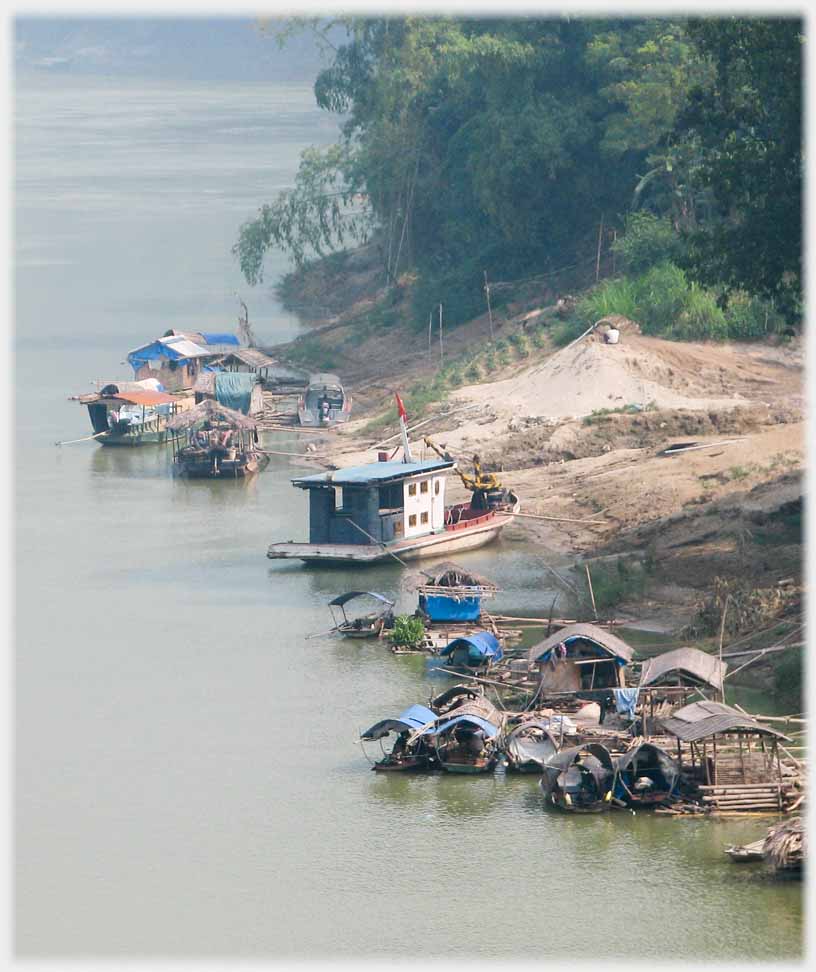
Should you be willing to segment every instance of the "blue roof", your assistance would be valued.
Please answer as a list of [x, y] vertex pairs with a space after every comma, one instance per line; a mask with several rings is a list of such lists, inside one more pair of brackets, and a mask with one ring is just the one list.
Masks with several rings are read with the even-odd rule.
[[499, 661], [503, 656], [503, 652], [498, 640], [492, 633], [485, 631], [480, 631], [471, 635], [457, 638], [452, 641], [441, 650], [440, 656], [450, 655], [457, 647], [465, 645], [473, 649], [481, 658], [492, 658]]
[[239, 346], [240, 344], [238, 337], [230, 333], [199, 332], [207, 345], [219, 344], [225, 344]]
[[363, 485], [408, 477], [424, 473], [450, 468], [455, 464], [452, 460], [433, 459], [420, 462], [405, 463], [400, 461], [386, 462], [376, 462], [303, 477], [291, 480], [294, 485], [305, 488], [324, 485]]
[[493, 738], [498, 734], [499, 728], [488, 721], [478, 716], [472, 715], [460, 715], [430, 727], [424, 731], [421, 735], [430, 735], [434, 736], [446, 731], [457, 724], [465, 722], [476, 726], [486, 732], [488, 738]]
[[437, 714], [422, 704], [413, 704], [395, 719], [391, 718], [380, 721], [361, 734], [361, 738], [372, 740], [380, 739], [392, 731], [398, 733], [406, 731], [419, 729], [437, 720]]

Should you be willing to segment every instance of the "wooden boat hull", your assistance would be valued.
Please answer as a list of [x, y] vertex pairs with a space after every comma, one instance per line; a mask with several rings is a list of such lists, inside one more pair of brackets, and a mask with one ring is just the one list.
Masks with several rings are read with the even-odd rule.
[[210, 460], [196, 462], [177, 459], [176, 472], [181, 477], [195, 479], [237, 479], [247, 477], [258, 473], [268, 461], [267, 456], [245, 460], [226, 460], [220, 463], [218, 471], [214, 472]]
[[473, 775], [492, 772], [496, 766], [497, 758], [494, 756], [487, 759], [479, 760], [473, 763], [449, 763], [441, 762], [441, 768], [446, 772], [464, 775]]
[[97, 436], [95, 440], [98, 444], [108, 447], [135, 447], [162, 444], [168, 440], [170, 433], [165, 429], [156, 431], [122, 434], [118, 435], [110, 432]]
[[490, 514], [482, 518], [471, 526], [459, 524], [438, 533], [382, 545], [366, 544], [316, 544], [289, 542], [270, 544], [266, 555], [271, 559], [297, 559], [307, 563], [340, 563], [365, 565], [392, 561], [395, 557], [401, 560], [413, 560], [450, 554], [479, 548], [495, 540], [520, 508], [517, 501], [512, 511]]

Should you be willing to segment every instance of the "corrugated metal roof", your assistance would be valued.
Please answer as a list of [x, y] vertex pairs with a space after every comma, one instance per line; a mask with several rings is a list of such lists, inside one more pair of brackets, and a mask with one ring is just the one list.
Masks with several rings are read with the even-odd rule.
[[377, 462], [294, 479], [293, 484], [304, 488], [323, 485], [364, 485], [372, 483], [405, 478], [425, 473], [454, 467], [454, 462], [438, 459], [412, 463], [396, 462]]
[[664, 730], [684, 741], [691, 742], [723, 732], [738, 729], [744, 729], [777, 737], [781, 739], [789, 739], [785, 735], [767, 726], [761, 724], [751, 717], [723, 703], [708, 701], [690, 703], [675, 712], [671, 716], [660, 720]]
[[563, 627], [541, 642], [533, 646], [528, 653], [528, 661], [530, 665], [535, 664], [541, 656], [561, 642], [567, 642], [572, 639], [587, 639], [613, 655], [622, 658], [628, 662], [632, 660], [634, 650], [620, 638], [608, 631], [590, 623], [578, 623]]
[[720, 689], [728, 666], [726, 662], [722, 662], [715, 656], [692, 647], [681, 647], [648, 659], [643, 663], [640, 681], [641, 687], [653, 684], [669, 673], [686, 674], [697, 680], [705, 683], [716, 689]]

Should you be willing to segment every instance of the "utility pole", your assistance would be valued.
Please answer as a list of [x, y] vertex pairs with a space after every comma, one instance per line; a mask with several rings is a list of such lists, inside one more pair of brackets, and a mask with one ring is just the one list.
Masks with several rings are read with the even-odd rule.
[[489, 319], [491, 343], [494, 339], [494, 334], [492, 314], [490, 299], [490, 290], [488, 282], [486, 269], [484, 272], [484, 288], [486, 299]]
[[443, 317], [443, 306], [441, 302], [439, 305], [439, 334], [440, 356], [440, 367], [444, 367], [444, 357], [443, 334], [443, 327], [442, 323]]

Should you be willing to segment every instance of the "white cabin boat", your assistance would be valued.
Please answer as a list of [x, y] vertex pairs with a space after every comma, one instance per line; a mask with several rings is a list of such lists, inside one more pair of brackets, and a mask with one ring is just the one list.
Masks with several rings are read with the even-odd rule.
[[494, 540], [519, 509], [519, 498], [511, 491], [501, 491], [500, 495], [475, 494], [472, 502], [445, 506], [446, 474], [456, 466], [454, 460], [435, 459], [416, 462], [382, 461], [294, 479], [292, 484], [309, 492], [309, 542], [271, 543], [267, 555], [271, 559], [297, 559], [307, 562], [375, 563], [393, 559], [403, 560], [444, 555], [480, 547]]

